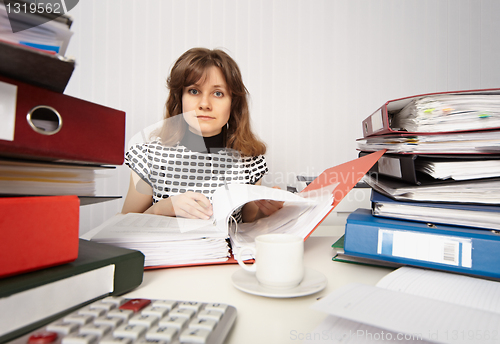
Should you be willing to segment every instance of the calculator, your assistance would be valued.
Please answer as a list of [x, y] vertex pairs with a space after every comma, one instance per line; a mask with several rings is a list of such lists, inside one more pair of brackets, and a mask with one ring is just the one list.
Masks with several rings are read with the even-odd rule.
[[9, 342], [9, 344], [133, 344], [202, 343], [210, 344], [223, 343], [234, 324], [237, 312], [235, 307], [221, 303], [211, 303], [191, 301], [165, 300], [138, 298], [134, 299], [110, 296], [80, 308], [39, 329], [33, 331]]

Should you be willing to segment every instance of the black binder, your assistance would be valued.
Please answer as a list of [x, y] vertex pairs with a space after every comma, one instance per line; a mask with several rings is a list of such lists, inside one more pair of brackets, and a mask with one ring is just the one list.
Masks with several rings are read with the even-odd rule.
[[60, 93], [63, 93], [75, 68], [75, 61], [70, 59], [64, 58], [58, 55], [53, 55], [31, 48], [15, 44], [0, 41], [0, 74], [10, 78]]

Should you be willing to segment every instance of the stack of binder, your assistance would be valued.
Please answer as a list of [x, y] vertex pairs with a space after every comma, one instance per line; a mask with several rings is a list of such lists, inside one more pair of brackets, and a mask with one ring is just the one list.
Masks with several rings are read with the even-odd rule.
[[12, 2], [0, 3], [0, 102], [2, 106], [0, 133], [0, 196], [24, 195], [78, 195], [84, 203], [94, 203], [96, 199], [96, 179], [106, 175], [110, 168], [122, 164], [124, 160], [125, 116], [123, 112], [62, 94], [75, 68], [75, 61], [64, 56], [72, 34], [70, 28], [73, 20], [67, 14], [57, 15], [40, 11], [25, 13], [13, 7], [18, 6], [30, 6], [30, 2], [16, 1], [17, 5]]
[[[75, 68], [75, 60], [66, 56], [66, 51], [73, 33], [70, 29], [72, 24], [72, 18], [65, 14], [48, 13], [42, 9], [46, 6], [52, 8], [53, 4], [41, 3], [39, 10], [33, 11], [33, 2], [19, 1], [0, 2], [0, 73], [14, 79], [39, 86], [57, 92], [63, 92]], [[22, 10], [28, 8], [28, 13]]]
[[358, 209], [347, 218], [343, 249], [337, 260], [363, 259], [370, 263], [383, 262], [399, 265], [409, 265], [455, 272], [489, 278], [500, 278], [500, 260], [493, 256], [500, 246], [500, 89], [489, 89], [422, 95], [389, 101], [363, 122], [364, 137], [357, 141], [361, 156], [380, 149], [387, 149], [386, 153], [363, 179], [372, 189], [372, 209]]
[[[0, 342], [4, 342], [46, 323], [84, 304], [108, 295], [118, 295], [136, 287], [143, 281], [144, 255], [137, 251], [79, 240], [79, 211], [81, 205], [119, 198], [95, 195], [95, 175], [97, 171], [107, 170], [124, 162], [125, 116], [123, 112], [62, 94], [74, 68], [74, 61], [65, 58], [64, 53], [71, 34], [69, 30], [71, 23], [66, 16], [50, 19], [40, 26], [33, 25], [38, 19], [39, 13], [15, 18], [7, 15], [5, 5], [0, 3], [0, 227], [2, 235], [0, 245]], [[43, 39], [40, 32], [58, 34], [42, 48]]]

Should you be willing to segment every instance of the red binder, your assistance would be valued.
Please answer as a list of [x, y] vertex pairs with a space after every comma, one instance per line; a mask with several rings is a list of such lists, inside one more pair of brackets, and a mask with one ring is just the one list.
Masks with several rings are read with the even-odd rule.
[[0, 82], [17, 86], [14, 140], [0, 139], [0, 155], [15, 157], [31, 158], [51, 160], [63, 160], [89, 163], [121, 165], [124, 160], [125, 122], [125, 116], [124, 112], [89, 102], [0, 76]]
[[49, 196], [45, 197], [12, 197], [0, 198], [0, 233], [2, 233], [0, 241], [0, 277], [13, 275], [70, 262], [76, 259], [78, 255], [79, 237], [79, 199], [75, 196]]
[[[389, 114], [398, 112], [402, 109], [414, 99], [425, 96], [433, 95], [448, 94], [452, 95], [459, 94], [500, 94], [500, 89], [482, 89], [478, 90], [473, 90], [449, 92], [445, 92], [422, 94], [409, 97], [401, 98], [388, 101], [378, 109], [371, 115], [362, 121], [363, 131], [363, 137], [367, 137], [376, 135], [393, 134], [429, 134], [431, 133], [425, 133], [402, 131], [392, 127]], [[432, 134], [441, 134], [444, 132], [434, 132]]]

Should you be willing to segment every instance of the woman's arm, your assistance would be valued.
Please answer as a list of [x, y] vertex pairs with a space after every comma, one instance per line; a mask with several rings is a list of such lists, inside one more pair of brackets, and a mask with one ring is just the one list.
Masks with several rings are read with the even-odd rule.
[[136, 180], [138, 184], [143, 182], [135, 172], [131, 171], [129, 187], [122, 209], [122, 213], [142, 213], [152, 206], [153, 202], [152, 195], [152, 189], [149, 185], [145, 184], [140, 193], [138, 190], [137, 190]]
[[[284, 202], [265, 200], [258, 200], [256, 201], [250, 202], [244, 205], [242, 209], [242, 218], [243, 222], [252, 222], [264, 217], [266, 217], [272, 214], [283, 207]], [[256, 185], [261, 185], [261, 179], [254, 184]], [[277, 186], [273, 188], [278, 188]]]
[[141, 180], [136, 173], [132, 171], [130, 180], [129, 189], [122, 209], [122, 213], [142, 213], [171, 216], [177, 216], [196, 219], [208, 219], [212, 214], [212, 207], [209, 200], [202, 193], [188, 192], [167, 198], [153, 204], [152, 193], [152, 188]]

